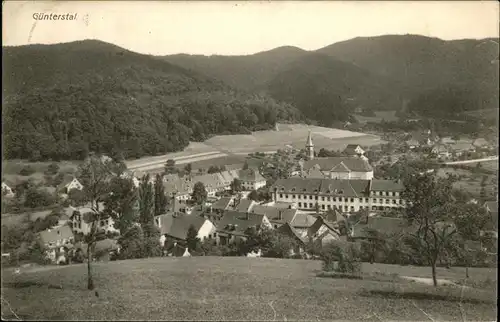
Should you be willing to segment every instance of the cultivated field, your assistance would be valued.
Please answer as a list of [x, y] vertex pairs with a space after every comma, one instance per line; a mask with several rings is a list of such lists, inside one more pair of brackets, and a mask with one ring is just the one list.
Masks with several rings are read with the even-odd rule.
[[248, 135], [225, 135], [215, 136], [202, 143], [196, 142], [192, 142], [183, 152], [170, 153], [165, 155], [152, 157], [146, 157], [134, 160], [130, 160], [126, 162], [128, 168], [137, 170], [148, 171], [153, 171], [157, 169], [162, 168], [167, 160], [171, 159], [175, 160], [177, 164], [195, 163], [200, 162], [206, 163], [213, 159], [221, 159], [228, 156], [241, 155], [245, 155], [256, 152], [273, 152], [285, 148], [286, 144], [298, 149], [304, 148], [309, 130], [311, 130], [315, 147], [319, 151], [320, 148], [324, 148], [336, 150], [343, 150], [349, 144], [359, 144], [365, 146], [370, 146], [385, 143], [379, 136], [362, 133], [316, 126], [310, 126], [302, 124], [278, 124], [279, 131], [270, 130], [254, 132]]
[[355, 115], [353, 116], [361, 123], [368, 123], [366, 122], [375, 123], [381, 123], [382, 121], [393, 122], [391, 121], [396, 121], [399, 119], [396, 115], [396, 111], [375, 111], [375, 116], [371, 116]]
[[444, 168], [440, 168], [437, 172], [437, 176], [445, 177], [449, 174], [453, 174], [462, 178], [453, 184], [456, 189], [461, 189], [466, 191], [474, 196], [479, 197], [481, 189], [481, 183], [483, 176], [487, 177], [485, 189], [487, 196], [493, 195], [496, 186], [498, 185], [497, 176], [489, 174], [476, 174], [471, 171], [466, 169]]
[[[440, 286], [437, 290], [422, 283], [399, 280], [395, 282], [367, 280], [353, 280], [315, 277], [322, 264], [318, 261], [265, 259], [233, 257], [195, 257], [191, 258], [159, 258], [101, 263], [94, 264], [94, 275], [99, 297], [95, 297], [95, 292], [86, 290], [86, 265], [82, 264], [30, 272], [23, 272], [17, 276], [4, 270], [2, 289], [2, 318], [64, 320], [115, 320], [120, 319], [143, 320], [360, 320], [370, 321], [379, 320], [415, 321], [434, 320], [494, 320], [496, 316], [496, 272], [492, 269], [470, 269], [471, 279], [486, 285], [481, 289], [452, 286]], [[403, 267], [392, 265], [364, 264], [363, 271], [414, 276], [430, 276], [430, 268]], [[464, 269], [455, 268], [449, 270], [438, 268], [438, 278], [461, 279], [464, 275]]]

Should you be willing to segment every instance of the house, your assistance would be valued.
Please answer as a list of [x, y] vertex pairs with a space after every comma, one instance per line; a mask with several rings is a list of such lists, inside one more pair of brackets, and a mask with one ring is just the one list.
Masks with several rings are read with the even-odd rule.
[[58, 264], [62, 263], [66, 261], [65, 253], [67, 248], [74, 242], [74, 236], [72, 231], [69, 226], [59, 226], [47, 229], [39, 233], [40, 241], [42, 245], [46, 248], [46, 255], [52, 262], [56, 262]]
[[271, 206], [255, 205], [250, 212], [257, 214], [264, 215], [267, 217], [274, 228], [278, 228], [284, 224], [291, 224], [296, 215], [298, 211], [297, 209], [283, 209]]
[[228, 210], [233, 203], [234, 202], [234, 198], [232, 197], [222, 197], [211, 205], [211, 211], [214, 212], [222, 214], [225, 210]]
[[308, 230], [307, 236], [307, 240], [311, 242], [316, 242], [323, 246], [333, 241], [341, 239], [339, 230], [335, 222], [331, 222], [326, 220], [320, 216], [318, 216], [315, 222]]
[[[110, 256], [114, 253], [120, 252], [120, 247], [117, 240], [106, 238], [108, 239], [99, 240], [95, 242], [93, 251], [93, 255], [94, 259], [107, 261], [110, 260]], [[72, 248], [72, 252], [81, 251], [86, 258], [87, 254], [88, 244], [79, 242], [74, 244]]]
[[73, 177], [72, 179], [68, 180], [70, 182], [63, 182], [64, 192], [67, 193], [74, 189], [81, 190], [83, 189], [83, 186], [77, 178]]
[[365, 151], [362, 149], [360, 145], [354, 144], [348, 144], [346, 148], [344, 149], [343, 153], [347, 155], [348, 156], [359, 156], [364, 155]]
[[186, 241], [188, 231], [191, 226], [193, 226], [197, 232], [197, 237], [202, 241], [211, 238], [215, 238], [216, 229], [213, 223], [209, 220], [201, 216], [181, 214], [166, 214], [155, 217], [155, 223], [160, 230], [162, 235], [172, 238], [179, 241]]
[[[81, 233], [85, 235], [89, 234], [92, 227], [92, 223], [85, 222], [85, 217], [87, 213], [91, 213], [95, 212], [88, 206], [75, 208], [70, 206], [67, 211], [67, 215], [70, 217], [70, 221], [72, 225], [73, 232], [77, 233]], [[114, 228], [114, 220], [110, 217], [102, 216], [97, 224], [97, 228], [108, 233], [119, 233], [118, 229]], [[104, 209], [104, 205], [100, 203], [100, 209]]]
[[249, 228], [262, 229], [273, 229], [269, 220], [265, 215], [263, 215], [252, 213], [244, 213], [233, 211], [226, 211], [217, 226], [217, 240], [218, 244], [225, 245], [233, 243], [238, 240], [246, 240], [246, 233]]
[[242, 199], [236, 198], [234, 201], [232, 206], [231, 209], [238, 212], [249, 212], [257, 204], [255, 201], [248, 199]]
[[323, 178], [338, 179], [360, 179], [369, 180], [373, 178], [373, 169], [367, 161], [358, 157], [327, 157], [323, 158], [316, 158], [304, 162], [303, 168], [306, 172], [303, 177], [319, 177], [322, 173]]
[[469, 152], [475, 152], [475, 147], [469, 142], [458, 141], [450, 145], [450, 148], [453, 154], [457, 156], [460, 156]]
[[389, 236], [402, 233], [409, 228], [401, 218], [383, 217], [373, 217], [367, 216], [352, 226], [350, 233], [350, 237], [354, 239], [364, 239], [368, 237], [368, 230], [375, 230], [387, 236]]
[[300, 233], [293, 228], [289, 223], [285, 223], [277, 229], [277, 231], [290, 238], [295, 241], [295, 246], [294, 248], [290, 250], [290, 255], [299, 254], [301, 254], [305, 252], [305, 248], [307, 244], [308, 240], [300, 235]]
[[10, 198], [15, 196], [15, 195], [11, 187], [4, 182], [3, 181], [1, 186], [2, 188], [2, 197], [8, 197]]
[[173, 257], [191, 257], [191, 255], [189, 251], [187, 246], [180, 243], [176, 241], [172, 241], [174, 242], [169, 242], [165, 247], [164, 253], [166, 256]]
[[438, 141], [439, 138], [431, 133], [430, 131], [425, 132], [425, 133], [417, 131], [412, 133], [411, 133], [409, 137], [406, 141], [406, 145], [411, 149], [412, 149], [425, 146], [430, 146]]
[[260, 174], [258, 170], [252, 169], [247, 169], [245, 170], [240, 170], [239, 173], [239, 179], [241, 183], [242, 187], [244, 191], [249, 191], [256, 190], [262, 187], [266, 187], [266, 179]]
[[298, 178], [289, 178], [287, 179], [280, 179], [276, 181], [271, 190], [273, 193], [273, 201], [278, 202], [292, 202], [297, 204], [299, 210], [327, 212], [325, 211], [336, 209], [342, 212], [355, 212], [365, 209], [374, 211], [385, 210], [404, 207], [404, 201], [401, 196], [404, 186], [399, 182], [388, 180], [381, 180], [377, 179], [367, 180], [320, 179]]
[[438, 144], [438, 145], [433, 146], [430, 152], [431, 155], [434, 156], [438, 157], [440, 159], [447, 159], [451, 157], [451, 152], [449, 151], [450, 149], [446, 146], [442, 144]]

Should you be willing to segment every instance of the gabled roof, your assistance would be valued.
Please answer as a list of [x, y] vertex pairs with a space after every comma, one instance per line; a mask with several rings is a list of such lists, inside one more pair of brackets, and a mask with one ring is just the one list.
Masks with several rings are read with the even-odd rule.
[[368, 195], [370, 180], [359, 180], [337, 179], [327, 179], [305, 178], [290, 178], [286, 179], [278, 179], [272, 187], [277, 189], [277, 192], [313, 194], [326, 194], [334, 196], [357, 197]]
[[317, 178], [319, 179], [326, 178], [326, 176], [322, 171], [315, 167], [313, 167], [308, 170], [308, 171], [305, 172], [305, 177], [308, 178]]
[[201, 228], [207, 219], [200, 216], [194, 215], [181, 214], [177, 215], [169, 214], [164, 215], [158, 216], [160, 221], [160, 230], [162, 235], [167, 235], [179, 239], [184, 240], [186, 239], [188, 230], [191, 225], [193, 225], [197, 232]]
[[389, 235], [400, 233], [408, 228], [406, 224], [403, 220], [399, 218], [385, 217], [369, 217], [367, 225], [363, 220], [359, 222], [353, 226], [353, 230], [354, 234], [351, 236], [354, 238], [365, 238], [368, 229], [376, 230], [384, 234]]
[[[270, 222], [275, 223], [286, 223], [291, 224], [297, 213], [299, 211], [295, 209], [285, 209], [269, 206], [255, 205], [250, 212], [257, 214], [266, 215]], [[281, 214], [281, 220], [280, 217], [280, 212]]]
[[488, 146], [489, 144], [489, 142], [483, 138], [479, 138], [475, 139], [472, 143], [472, 145], [477, 147]]
[[256, 182], [265, 181], [265, 179], [257, 170], [253, 169], [247, 169], [245, 170], [240, 170], [239, 173], [239, 179], [243, 181], [247, 181]]
[[321, 235], [323, 236], [317, 236], [321, 238], [328, 234], [328, 233], [338, 237], [340, 236], [340, 234], [333, 223], [325, 221], [322, 217], [321, 218], [320, 216], [316, 218], [316, 220], [313, 225], [310, 226], [307, 233], [310, 238], [313, 238], [317, 233], [322, 226], [324, 226], [328, 229]]
[[331, 169], [332, 172], [351, 172], [351, 171], [342, 161]]
[[238, 203], [238, 200], [237, 203], [234, 209], [235, 211], [242, 212], [249, 212], [257, 203], [254, 201], [250, 199], [240, 199]]
[[242, 235], [249, 228], [254, 227], [261, 226], [264, 220], [265, 215], [258, 214], [252, 213], [245, 213], [234, 211], [226, 211], [220, 221], [217, 225], [217, 231], [226, 232], [233, 234], [238, 234]]
[[306, 244], [307, 242], [307, 238], [301, 236], [289, 223], [285, 223], [276, 230], [279, 231], [279, 232], [294, 239], [303, 244]]
[[361, 148], [360, 145], [356, 144], [348, 144], [346, 148], [345, 148], [343, 152], [348, 154], [349, 155], [355, 155], [357, 154], [356, 150], [358, 147]]
[[359, 172], [366, 172], [373, 171], [373, 169], [368, 162], [360, 158], [356, 157], [327, 157], [323, 158], [316, 158], [312, 160], [309, 160], [304, 163], [304, 169], [308, 170], [317, 164], [322, 171], [330, 171], [342, 162], [350, 171]]
[[312, 215], [304, 213], [298, 212], [293, 219], [291, 223], [291, 226], [297, 228], [307, 228], [313, 225], [317, 218]]
[[400, 192], [404, 191], [404, 185], [400, 182], [395, 181], [391, 180], [379, 179], [372, 179], [371, 191], [385, 191]]
[[40, 232], [40, 236], [41, 240], [44, 244], [53, 243], [57, 242], [58, 240], [65, 239], [73, 238], [74, 236], [72, 231], [70, 227], [66, 225], [63, 226], [49, 229]]
[[233, 199], [230, 197], [222, 197], [222, 198], [218, 200], [214, 203], [211, 205], [212, 209], [223, 210], [227, 210], [230, 206], [231, 203]]

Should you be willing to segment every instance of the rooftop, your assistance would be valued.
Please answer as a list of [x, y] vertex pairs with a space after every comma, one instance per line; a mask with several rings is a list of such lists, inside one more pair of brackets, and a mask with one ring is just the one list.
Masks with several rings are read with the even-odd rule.
[[315, 166], [318, 166], [320, 170], [326, 171], [330, 171], [341, 163], [347, 168], [351, 171], [358, 172], [366, 172], [373, 171], [373, 169], [368, 162], [360, 158], [356, 157], [327, 157], [323, 158], [316, 158], [312, 160], [309, 160], [304, 163], [304, 169], [307, 170]]

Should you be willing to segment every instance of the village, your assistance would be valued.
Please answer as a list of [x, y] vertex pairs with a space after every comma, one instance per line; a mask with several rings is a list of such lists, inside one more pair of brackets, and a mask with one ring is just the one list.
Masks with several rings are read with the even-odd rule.
[[[190, 230], [194, 230], [199, 241], [222, 247], [245, 241], [251, 229], [275, 230], [294, 241], [288, 255], [300, 258], [311, 258], [311, 253], [306, 251], [310, 244], [323, 246], [333, 241], [361, 241], [368, 238], [369, 232], [375, 230], [388, 236], [404, 230], [402, 217], [398, 215], [406, 206], [403, 196], [404, 187], [401, 179], [380, 178], [375, 175], [374, 168], [385, 161], [378, 151], [379, 163], [370, 162], [369, 155], [376, 155], [356, 144], [348, 144], [343, 151], [315, 151], [313, 134], [304, 139], [304, 149], [298, 150], [288, 146], [274, 154], [255, 153], [241, 168], [231, 166], [211, 169], [208, 173], [191, 173], [190, 164], [182, 171], [175, 170], [172, 160], [166, 163], [163, 174], [147, 176], [145, 172], [125, 170], [120, 177], [130, 179], [136, 190], [146, 178], [153, 186], [156, 180], [161, 180], [165, 194], [166, 206], [164, 212], [155, 216], [154, 222], [161, 235], [158, 241], [162, 251], [161, 256], [192, 256], [188, 244]], [[86, 254], [85, 236], [92, 232], [94, 223], [85, 219], [87, 213], [95, 213], [96, 209], [84, 202], [81, 193], [84, 187], [76, 175], [61, 183], [63, 197], [68, 205], [58, 212], [45, 211], [47, 217], [38, 220], [52, 219], [48, 227], [38, 233], [48, 264], [69, 264], [76, 253]], [[488, 158], [493, 150], [485, 140], [475, 140], [467, 144], [455, 144], [450, 140], [436, 138], [428, 131], [407, 139], [402, 147], [391, 147], [409, 155], [413, 153], [424, 157], [428, 162], [465, 160], [462, 156]], [[111, 215], [98, 221], [98, 229], [103, 233], [95, 243], [94, 260], [107, 260], [116, 258], [120, 251], [119, 239], [120, 233]], [[470, 198], [469, 203], [481, 204], [491, 218], [490, 232], [497, 236], [498, 202], [493, 196], [482, 198]], [[15, 192], [6, 182], [2, 182], [3, 198], [15, 198]], [[13, 255], [2, 247], [2, 260], [6, 262], [14, 260]], [[394, 152], [391, 158], [385, 158], [386, 165], [392, 166], [398, 161]], [[262, 256], [261, 250], [257, 249], [244, 255], [251, 257]], [[2, 228], [6, 218], [2, 214]]]

